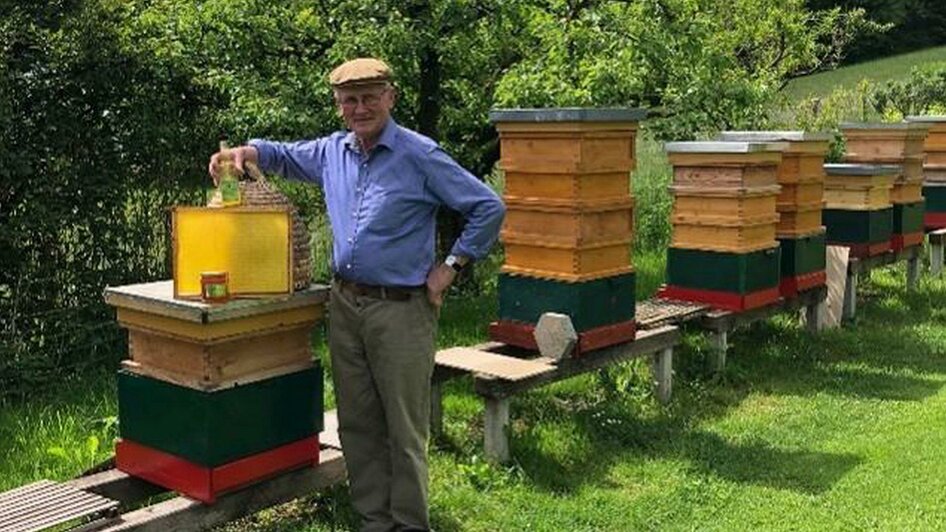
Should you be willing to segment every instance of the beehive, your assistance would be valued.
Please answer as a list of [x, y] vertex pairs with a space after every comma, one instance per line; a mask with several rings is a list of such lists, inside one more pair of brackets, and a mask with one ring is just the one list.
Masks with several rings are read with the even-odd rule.
[[826, 250], [822, 225], [822, 211], [824, 204], [824, 186], [825, 176], [823, 166], [831, 138], [830, 134], [799, 131], [730, 131], [719, 134], [719, 140], [755, 142], [777, 142], [783, 144], [782, 157], [778, 167], [777, 177], [781, 190], [777, 200], [779, 219], [775, 232], [782, 252], [780, 292], [783, 297], [795, 297], [799, 291], [823, 284], [825, 277], [824, 267]]
[[779, 252], [776, 233], [779, 216], [777, 205], [780, 189], [777, 179], [783, 144], [740, 142], [673, 142], [665, 146], [674, 169], [672, 192], [674, 196], [671, 245], [668, 254], [668, 284], [658, 294], [667, 298], [699, 301], [730, 310], [745, 310], [770, 303], [778, 298], [779, 272]]
[[208, 503], [221, 494], [286, 470], [318, 462], [318, 434], [322, 425], [322, 373], [312, 354], [311, 333], [323, 315], [328, 288], [316, 286], [280, 297], [236, 300], [218, 306], [174, 298], [172, 280], [106, 289], [106, 302], [116, 308], [118, 323], [129, 330], [129, 357], [119, 375], [119, 422], [121, 439], [116, 449], [116, 467], [126, 472]]
[[899, 170], [898, 166], [858, 164], [826, 164], [825, 169], [827, 175], [825, 189], [827, 204], [822, 220], [827, 228], [827, 245], [848, 246], [851, 250], [851, 256], [864, 257], [889, 251], [893, 234], [893, 207], [889, 200], [890, 189]]
[[925, 157], [923, 170], [924, 174], [924, 181], [922, 194], [926, 201], [925, 208], [924, 221], [926, 228], [933, 229], [946, 228], [946, 116], [910, 116], [905, 119], [912, 123], [922, 124], [928, 126], [928, 134], [924, 143], [924, 151]]
[[[568, 312], [580, 336], [579, 351], [634, 339], [633, 312], [618, 311], [633, 302], [633, 200], [630, 177], [635, 165], [635, 144], [637, 124], [645, 113], [637, 109], [566, 109], [511, 109], [491, 111], [490, 117], [500, 135], [500, 168], [504, 173], [507, 213], [501, 236], [506, 251], [499, 288], [501, 307], [499, 321], [490, 325], [490, 336], [495, 340], [532, 349], [531, 331], [543, 310]], [[602, 287], [620, 285], [622, 296], [616, 308], [601, 301]], [[589, 308], [611, 308], [614, 312], [601, 313], [597, 319], [587, 319]]]
[[921, 200], [921, 189], [923, 178], [924, 145], [929, 127], [925, 124], [916, 122], [902, 122], [900, 123], [842, 123], [841, 128], [846, 144], [846, 151], [843, 161], [851, 163], [882, 164], [893, 164], [899, 166], [899, 170], [893, 183], [890, 198], [891, 204], [903, 203], [914, 204]]

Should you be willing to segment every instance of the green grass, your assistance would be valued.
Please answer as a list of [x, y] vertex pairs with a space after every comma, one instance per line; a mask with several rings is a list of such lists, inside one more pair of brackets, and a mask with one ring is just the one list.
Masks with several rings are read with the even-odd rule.
[[823, 97], [827, 95], [833, 90], [840, 87], [852, 88], [863, 79], [878, 82], [906, 78], [912, 68], [933, 62], [946, 61], [946, 46], [938, 47], [856, 64], [792, 80], [785, 89], [787, 98], [791, 101], [796, 101], [806, 97], [813, 96]]

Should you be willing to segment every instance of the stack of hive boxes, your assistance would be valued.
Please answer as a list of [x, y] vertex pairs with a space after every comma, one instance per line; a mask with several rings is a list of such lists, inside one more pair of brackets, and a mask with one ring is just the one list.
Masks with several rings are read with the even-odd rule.
[[218, 306], [174, 299], [171, 281], [106, 289], [106, 301], [117, 308], [117, 319], [129, 333], [129, 356], [118, 376], [120, 440], [116, 450], [116, 466], [121, 470], [210, 504], [220, 494], [290, 469], [319, 463], [318, 434], [322, 427], [322, 370], [312, 359], [311, 332], [323, 313], [326, 288], [313, 288], [278, 298], [232, 301]]
[[912, 123], [919, 123], [928, 127], [928, 135], [925, 141], [924, 148], [925, 155], [923, 193], [925, 201], [924, 226], [929, 230], [946, 228], [946, 116], [917, 116], [906, 118]]
[[830, 135], [821, 133], [809, 133], [801, 131], [734, 131], [721, 133], [720, 140], [728, 141], [761, 142], [777, 142], [785, 145], [777, 177], [781, 190], [777, 200], [779, 219], [775, 234], [781, 248], [780, 283], [780, 294], [786, 298], [795, 297], [799, 291], [824, 285], [826, 281], [826, 253], [825, 230], [822, 224], [822, 212], [824, 204], [824, 160], [829, 147]]
[[504, 200], [508, 208], [501, 236], [505, 250], [505, 261], [499, 279], [499, 320], [489, 326], [492, 339], [530, 349], [537, 349], [533, 334], [535, 325], [542, 313], [555, 312], [569, 315], [579, 337], [576, 354], [634, 339], [635, 333], [635, 279], [631, 253], [633, 238], [633, 198], [630, 192], [630, 175], [635, 163], [636, 126], [645, 113], [637, 109], [572, 109], [515, 109], [491, 111], [490, 118], [499, 132], [501, 144], [500, 166], [505, 176]]
[[890, 192], [893, 222], [891, 241], [891, 248], [895, 251], [920, 244], [923, 239], [924, 200], [922, 195], [923, 177], [924, 143], [927, 133], [927, 126], [919, 123], [842, 123], [841, 128], [847, 146], [843, 162], [891, 165], [898, 165], [900, 169]]
[[893, 225], [893, 209], [890, 199], [890, 192], [901, 167], [890, 165], [847, 164], [826, 164], [825, 196], [826, 204], [823, 217], [827, 232], [827, 244], [850, 247], [850, 257], [861, 258], [886, 253], [891, 249]]
[[777, 201], [780, 190], [777, 177], [783, 144], [740, 142], [675, 142], [665, 145], [674, 171], [672, 190], [674, 196], [672, 241], [667, 260], [667, 284], [658, 294], [664, 298], [703, 302], [721, 309], [740, 311], [763, 306], [779, 299], [780, 269], [780, 249], [776, 239]]

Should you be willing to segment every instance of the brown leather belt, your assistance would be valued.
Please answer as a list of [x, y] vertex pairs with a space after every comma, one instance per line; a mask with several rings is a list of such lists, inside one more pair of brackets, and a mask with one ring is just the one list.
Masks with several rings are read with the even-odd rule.
[[396, 286], [392, 287], [373, 285], [369, 285], [348, 281], [337, 276], [335, 276], [335, 282], [339, 289], [348, 293], [354, 296], [363, 296], [377, 299], [395, 301], [406, 301], [410, 299], [412, 295], [420, 291], [425, 286], [410, 287]]

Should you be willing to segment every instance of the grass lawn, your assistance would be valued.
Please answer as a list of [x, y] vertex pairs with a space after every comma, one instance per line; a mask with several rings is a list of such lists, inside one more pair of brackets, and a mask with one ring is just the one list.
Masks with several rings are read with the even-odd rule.
[[878, 82], [906, 78], [913, 67], [935, 62], [946, 61], [946, 46], [928, 49], [847, 66], [831, 71], [816, 74], [792, 80], [785, 89], [786, 95], [791, 102], [810, 96], [825, 96], [838, 87], [852, 88], [863, 79]]

